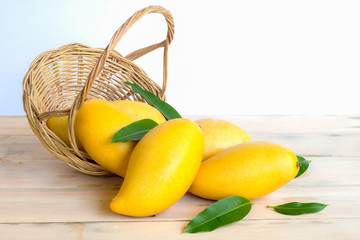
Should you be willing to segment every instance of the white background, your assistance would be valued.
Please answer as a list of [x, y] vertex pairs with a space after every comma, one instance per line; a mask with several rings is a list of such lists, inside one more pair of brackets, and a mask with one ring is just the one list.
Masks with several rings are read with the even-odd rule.
[[[136, 11], [149, 5], [161, 5], [172, 12], [175, 24], [175, 38], [169, 49], [169, 69], [167, 99], [182, 115], [236, 115], [311, 114], [360, 114], [359, 100], [360, 58], [360, 1], [302, 0], [296, 1], [282, 0], [223, 1], [187, 0], [180, 1], [116, 0], [97, 1], [93, 0], [64, 1], [19, 1], [1, 0], [0, 15], [0, 115], [23, 115], [22, 102], [22, 81], [32, 60], [43, 51], [56, 48], [69, 43], [79, 42], [94, 47], [106, 47], [112, 35], [121, 24]], [[164, 39], [166, 34], [166, 24], [161, 15], [151, 14], [140, 20], [125, 36], [115, 49], [124, 54]], [[158, 50], [136, 61], [157, 83], [162, 84], [162, 51]]]

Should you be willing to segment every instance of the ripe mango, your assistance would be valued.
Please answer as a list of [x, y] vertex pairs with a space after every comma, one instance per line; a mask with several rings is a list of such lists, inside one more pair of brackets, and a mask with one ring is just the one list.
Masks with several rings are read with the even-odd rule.
[[137, 217], [141, 217], [150, 216], [161, 212], [168, 208], [179, 200], [187, 191], [194, 179], [201, 163], [203, 155], [204, 146], [204, 142], [201, 130], [195, 122], [185, 119], [173, 119], [157, 126], [148, 132], [137, 144], [131, 156], [124, 181], [119, 191], [110, 204], [110, 209], [115, 212], [120, 214]]
[[160, 124], [166, 121], [165, 117], [155, 108], [150, 105], [143, 102], [127, 100], [116, 100], [118, 101], [113, 101], [114, 104], [128, 112], [133, 116], [134, 116], [136, 120], [149, 119], [151, 119]]
[[[63, 116], [59, 117], [48, 118], [47, 123], [48, 128], [60, 138], [66, 145], [70, 147], [71, 146], [70, 143], [68, 135], [68, 131], [67, 127], [68, 121], [68, 116]], [[81, 150], [83, 150], [83, 148], [79, 140], [78, 139], [76, 135], [76, 141], [77, 147]]]
[[250, 200], [264, 196], [278, 189], [293, 179], [296, 175], [299, 169], [296, 155], [288, 149], [275, 143], [263, 142], [247, 142], [230, 148], [222, 152], [203, 162], [189, 191], [193, 194], [206, 199], [219, 200], [231, 196], [240, 196]]
[[111, 172], [124, 177], [130, 156], [135, 146], [135, 142], [133, 141], [122, 143], [110, 143], [111, 140], [114, 134], [123, 127], [135, 121], [135, 118], [126, 111], [118, 107], [111, 102], [101, 99], [90, 99], [85, 101], [77, 113], [75, 119], [75, 128], [79, 139], [86, 151], [91, 157], [95, 161], [104, 168]]
[[238, 126], [234, 124], [224, 120], [214, 119], [203, 119], [196, 121], [201, 128], [203, 133], [205, 145], [204, 156], [203, 160], [209, 159], [209, 158], [222, 151], [238, 144], [251, 141], [250, 136], [242, 129]]
[[[141, 102], [137, 101], [125, 100], [118, 100], [110, 102], [124, 110], [134, 117], [135, 121], [147, 118], [153, 120], [159, 124], [166, 121], [165, 117], [155, 108], [148, 104]], [[61, 117], [55, 117], [47, 119], [47, 125], [51, 131], [57, 135], [62, 141], [70, 147], [70, 143], [68, 135], [67, 127], [68, 121], [68, 116], [63, 116]], [[81, 143], [76, 136], [76, 142], [79, 149], [84, 150]]]
[[[130, 123], [139, 120], [143, 119], [148, 118], [153, 120], [159, 124], [166, 120], [162, 114], [155, 108], [145, 103], [137, 101], [125, 100], [118, 100], [116, 101], [106, 102], [113, 104], [113, 106], [121, 109], [126, 112], [126, 115], [131, 115], [133, 119]], [[96, 162], [101, 165], [108, 170], [121, 176], [124, 176], [126, 169], [127, 163], [123, 162], [121, 157], [117, 160], [113, 161], [116, 157], [116, 150], [112, 150], [107, 154], [106, 153], [103, 157], [99, 157], [100, 153], [92, 153], [98, 151], [93, 149], [94, 146], [92, 146], [89, 154]], [[68, 120], [68, 116], [61, 117], [56, 117], [48, 119], [47, 124], [50, 130], [54, 133], [64, 142], [70, 147], [70, 143], [67, 128]], [[76, 141], [77, 145], [80, 150], [85, 150], [78, 138], [76, 130]], [[103, 104], [105, 100], [98, 99], [96, 100], [91, 99], [85, 102], [99, 101]], [[116, 126], [118, 131], [122, 127], [128, 124], [117, 124]], [[130, 150], [129, 146], [124, 149], [119, 151], [121, 152]], [[120, 166], [116, 163], [122, 162]], [[107, 155], [112, 155], [109, 159]], [[131, 143], [126, 145], [135, 145]], [[113, 162], [112, 165], [108, 162]], [[83, 129], [81, 126], [79, 129]], [[129, 156], [125, 158], [129, 159]], [[86, 129], [83, 130], [86, 132]], [[123, 155], [124, 153], [119, 154]], [[108, 158], [106, 161], [105, 158]], [[75, 119], [75, 123], [77, 122]], [[85, 120], [81, 121], [84, 122]]]

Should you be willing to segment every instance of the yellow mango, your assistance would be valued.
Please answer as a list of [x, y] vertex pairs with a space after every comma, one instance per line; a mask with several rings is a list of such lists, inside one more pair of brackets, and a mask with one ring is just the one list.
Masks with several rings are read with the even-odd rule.
[[201, 163], [203, 154], [204, 144], [203, 138], [201, 130], [195, 122], [185, 119], [175, 119], [163, 123], [150, 130], [137, 144], [131, 156], [124, 181], [119, 191], [110, 204], [110, 209], [115, 212], [120, 214], [137, 217], [141, 217], [150, 216], [161, 212], [168, 208], [179, 200], [187, 191], [194, 179]]
[[226, 149], [231, 147], [242, 143], [251, 141], [250, 136], [242, 129], [238, 126], [234, 124], [224, 120], [214, 119], [203, 119], [196, 121], [202, 129], [205, 145], [204, 156], [203, 161]]
[[222, 152], [203, 162], [189, 191], [193, 194], [206, 199], [219, 200], [231, 196], [240, 196], [249, 199], [259, 198], [272, 192], [283, 186], [294, 178], [299, 170], [296, 155], [288, 149], [275, 143], [263, 142], [247, 142], [230, 148]]
[[[137, 101], [125, 100], [118, 100], [110, 102], [126, 111], [134, 117], [135, 121], [147, 118], [153, 120], [159, 124], [166, 121], [165, 117], [155, 108], [148, 104], [141, 102]], [[63, 116], [61, 117], [56, 117], [48, 119], [47, 124], [50, 130], [54, 133], [66, 144], [70, 147], [70, 143], [68, 135], [67, 127], [68, 121], [68, 116]], [[76, 142], [79, 149], [84, 150], [80, 142], [76, 135]]]
[[75, 123], [76, 132], [79, 139], [86, 151], [91, 157], [95, 161], [100, 165], [111, 172], [124, 177], [130, 156], [135, 145], [134, 141], [123, 143], [110, 143], [111, 140], [114, 134], [123, 127], [135, 121], [135, 118], [126, 111], [118, 107], [111, 102], [101, 99], [90, 99], [84, 102], [84, 103], [76, 114]]
[[[48, 128], [60, 138], [64, 143], [70, 147], [71, 146], [70, 143], [68, 135], [68, 131], [67, 127], [68, 121], [68, 116], [63, 116], [59, 117], [48, 118], [47, 123]], [[83, 150], [83, 148], [80, 142], [77, 137], [78, 136], [75, 136], [76, 138], [77, 147], [81, 150]]]
[[151, 119], [158, 123], [158, 124], [162, 123], [166, 121], [165, 117], [155, 108], [150, 105], [143, 102], [127, 100], [116, 100], [118, 101], [113, 101], [114, 104], [121, 108], [125, 110], [135, 117], [136, 120], [147, 119]]

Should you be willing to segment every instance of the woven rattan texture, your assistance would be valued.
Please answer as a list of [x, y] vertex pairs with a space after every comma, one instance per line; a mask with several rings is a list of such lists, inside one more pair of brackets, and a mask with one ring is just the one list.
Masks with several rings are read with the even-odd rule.
[[[167, 57], [168, 47], [173, 38], [174, 26], [171, 14], [163, 8], [158, 6], [151, 6], [138, 11], [133, 15], [116, 31], [109, 44], [105, 49], [92, 48], [78, 43], [66, 45], [57, 49], [47, 51], [41, 54], [32, 62], [23, 82], [23, 104], [30, 126], [45, 148], [53, 155], [79, 171], [91, 175], [108, 175], [107, 171], [97, 164], [84, 152], [79, 150], [76, 144], [74, 130], [74, 118], [78, 109], [87, 98], [102, 98], [110, 101], [122, 99], [127, 99], [139, 101], [145, 101], [141, 96], [133, 92], [129, 86], [124, 83], [128, 81], [139, 85], [145, 89], [164, 99], [167, 80]], [[149, 13], [159, 13], [163, 15], [167, 23], [168, 29], [166, 39], [159, 43], [135, 51], [124, 57], [113, 49], [121, 38], [132, 25], [139, 19]], [[154, 81], [150, 79], [144, 71], [132, 61], [160, 47], [164, 47], [163, 76], [163, 86], [159, 87]], [[49, 117], [69, 115], [68, 128], [71, 147], [68, 146], [47, 127], [46, 121]]]

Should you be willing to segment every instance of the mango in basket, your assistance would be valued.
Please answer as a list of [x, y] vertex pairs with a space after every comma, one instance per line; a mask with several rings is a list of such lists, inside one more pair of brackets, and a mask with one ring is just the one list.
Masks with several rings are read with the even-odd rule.
[[[125, 101], [114, 101], [112, 102], [101, 99], [90, 99], [85, 101], [77, 113], [75, 120], [75, 123], [77, 135], [84, 148], [94, 161], [109, 171], [121, 176], [124, 178], [129, 158], [135, 145], [134, 141], [123, 143], [110, 143], [113, 136], [119, 129], [137, 120], [143, 116], [159, 122], [166, 121], [159, 116], [160, 112], [151, 106], [144, 103]], [[134, 116], [129, 112], [136, 113], [138, 114]], [[127, 111], [123, 109], [130, 109], [130, 112]]]
[[[47, 124], [48, 128], [60, 138], [64, 143], [70, 147], [70, 141], [69, 141], [67, 125], [68, 125], [68, 116], [64, 116], [60, 117], [56, 117], [50, 118], [47, 120]], [[84, 150], [80, 142], [77, 137], [76, 135], [76, 143], [79, 149]]]
[[203, 162], [189, 191], [195, 195], [206, 199], [219, 200], [231, 196], [241, 196], [250, 200], [261, 197], [274, 191], [281, 187], [293, 179], [296, 175], [299, 169], [297, 158], [293, 152], [286, 148], [275, 143], [263, 142], [249, 142], [237, 145], [221, 152], [209, 159]]
[[[125, 100], [118, 100], [116, 101], [112, 101], [115, 105], [123, 109], [132, 115], [137, 120], [148, 118], [153, 120], [159, 124], [166, 121], [163, 115], [155, 108], [145, 103], [137, 101]], [[51, 131], [57, 135], [62, 141], [70, 147], [70, 142], [69, 140], [67, 127], [68, 121], [68, 116], [63, 116], [61, 117], [55, 117], [47, 119], [47, 125]], [[84, 150], [82, 145], [76, 135], [76, 142], [79, 149]]]
[[218, 153], [228, 148], [242, 143], [251, 141], [250, 136], [242, 129], [238, 126], [234, 124], [224, 120], [214, 119], [202, 119], [197, 121], [196, 121], [201, 128], [204, 136], [205, 147], [203, 160], [208, 159]]
[[115, 212], [125, 215], [139, 217], [150, 216], [158, 213], [168, 208], [179, 200], [187, 191], [195, 177], [202, 160], [204, 147], [204, 142], [201, 130], [195, 122], [185, 119], [174, 119], [163, 123], [150, 130], [137, 144], [131, 156], [124, 181], [118, 193], [110, 204], [110, 209]]

